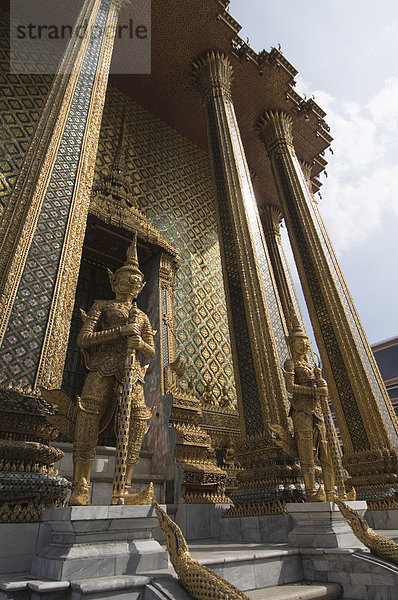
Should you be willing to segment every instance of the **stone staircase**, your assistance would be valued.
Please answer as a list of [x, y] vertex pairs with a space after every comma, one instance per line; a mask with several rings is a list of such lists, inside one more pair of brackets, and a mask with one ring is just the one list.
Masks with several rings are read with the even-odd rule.
[[[266, 548], [263, 544], [220, 544], [213, 541], [205, 542], [191, 543], [191, 551], [199, 561], [222, 576], [244, 592], [251, 600], [338, 600], [341, 596], [342, 588], [338, 583], [330, 582], [309, 583], [303, 582], [304, 576], [300, 553], [298, 549], [288, 548], [283, 543], [279, 549]], [[31, 574], [23, 574], [11, 576], [0, 575], [0, 600], [100, 600], [104, 599], [113, 600], [192, 600], [180, 585], [173, 569], [170, 565], [167, 569], [153, 570], [135, 575], [123, 575], [82, 579], [74, 579], [72, 571], [67, 579], [59, 581], [50, 581], [40, 577], [33, 578]]]
[[[220, 545], [214, 542], [207, 544], [191, 544], [192, 553], [203, 563], [239, 588], [252, 600], [398, 600], [398, 568], [362, 550], [320, 549], [304, 549], [290, 548], [283, 544], [278, 548], [266, 548], [260, 544], [236, 544]], [[192, 600], [179, 584], [172, 567], [160, 570], [154, 570], [134, 575], [123, 575], [74, 580], [72, 573], [68, 579], [57, 581], [35, 578], [30, 574], [0, 575], [0, 600]]]
[[251, 600], [337, 600], [341, 598], [342, 590], [341, 584], [333, 583], [297, 583], [285, 585], [269, 587], [245, 592]]
[[[268, 587], [244, 592], [250, 600], [337, 600], [341, 597], [342, 589], [339, 584], [331, 583], [297, 583], [285, 585]], [[164, 577], [150, 583], [145, 589], [143, 600], [191, 600], [191, 597], [183, 590], [175, 579], [170, 577]]]
[[[31, 569], [31, 573], [0, 574], [0, 600], [192, 600], [179, 584], [165, 549], [149, 535], [158, 524], [151, 507], [97, 507], [67, 507], [46, 512], [41, 525], [42, 536], [35, 534], [36, 552], [28, 567], [26, 557], [21, 551], [28, 543], [28, 528], [22, 524], [14, 524], [14, 542], [8, 526], [3, 526], [8, 541], [3, 544], [3, 563], [19, 568], [17, 550], [24, 560], [21, 571]], [[244, 592], [252, 600], [319, 600], [323, 599], [360, 600], [398, 600], [398, 566], [374, 556], [365, 548], [297, 547], [284, 543], [240, 542], [212, 540], [190, 540], [190, 551], [196, 559]], [[48, 528], [51, 524], [53, 538], [48, 537]], [[5, 542], [5, 536], [0, 535], [0, 539]]]

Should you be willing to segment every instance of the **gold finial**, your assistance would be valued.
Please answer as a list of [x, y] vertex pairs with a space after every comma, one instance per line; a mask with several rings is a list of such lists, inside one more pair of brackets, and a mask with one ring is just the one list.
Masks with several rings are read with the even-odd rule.
[[292, 341], [292, 340], [300, 337], [309, 339], [308, 338], [308, 336], [303, 330], [296, 314], [292, 313], [290, 317], [290, 321], [288, 324], [289, 334], [287, 338], [288, 341]]
[[130, 268], [139, 269], [138, 257], [137, 252], [137, 233], [134, 233], [132, 241], [128, 248], [126, 252], [126, 260], [124, 266]]
[[142, 281], [144, 277], [143, 273], [140, 271], [139, 266], [137, 251], [137, 235], [138, 234], [134, 233], [132, 241], [129, 246], [126, 252], [126, 260], [123, 266], [116, 270], [114, 273], [108, 269], [108, 274], [112, 285], [116, 284], [117, 277], [120, 273], [128, 271], [134, 276], [138, 278]]

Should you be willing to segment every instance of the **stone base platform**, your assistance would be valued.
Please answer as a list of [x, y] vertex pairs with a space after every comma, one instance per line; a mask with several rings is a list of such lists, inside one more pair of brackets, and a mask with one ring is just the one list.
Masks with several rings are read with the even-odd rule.
[[[173, 570], [168, 563], [166, 550], [153, 539], [153, 531], [158, 522], [152, 507], [117, 506], [87, 507], [72, 507], [46, 511], [38, 532], [31, 530], [32, 537], [37, 539], [32, 572], [7, 575], [0, 575], [0, 600], [188, 600], [188, 596], [180, 586]], [[288, 543], [222, 541], [214, 539], [189, 541], [190, 551], [197, 560], [243, 591], [254, 600], [292, 600], [299, 597], [308, 600], [340, 598], [344, 600], [398, 600], [398, 566], [373, 555], [355, 539], [352, 547], [326, 547], [325, 539], [322, 547], [301, 546]], [[304, 519], [303, 512], [314, 514], [301, 528], [301, 533], [309, 534], [311, 526], [318, 529], [310, 535], [320, 534], [321, 524], [327, 543], [348, 543], [337, 515], [337, 508], [329, 503], [317, 503], [310, 505], [294, 505], [292, 534]], [[22, 524], [17, 523], [20, 547], [27, 540]], [[350, 503], [356, 509], [365, 510], [361, 503]], [[297, 511], [302, 513], [296, 521], [294, 515]], [[16, 550], [9, 544], [10, 553]], [[8, 542], [2, 538], [3, 546]], [[30, 531], [28, 524], [25, 533]]]
[[135, 574], [163, 568], [169, 563], [167, 553], [153, 537], [152, 531], [159, 524], [154, 508], [150, 506], [74, 506], [48, 510], [44, 512], [41, 526], [49, 531], [50, 537], [48, 544], [37, 554], [33, 557], [31, 573], [36, 576], [58, 581], [63, 580], [93, 578]]
[[[16, 573], [29, 572], [31, 567], [32, 559], [36, 552], [40, 551], [49, 541], [46, 528], [40, 529], [40, 523], [0, 523], [0, 576], [4, 573]], [[39, 539], [39, 531], [45, 536], [45, 540]]]
[[187, 541], [192, 540], [220, 538], [221, 527], [224, 520], [222, 516], [226, 509], [230, 508], [230, 504], [198, 504], [182, 503], [177, 505], [177, 508], [174, 519], [181, 529]]
[[387, 531], [392, 530], [396, 532], [398, 529], [398, 509], [393, 510], [375, 510], [367, 511], [364, 516], [368, 523], [370, 527], [374, 529]]
[[[115, 453], [115, 448], [110, 446], [104, 446], [100, 445], [96, 447], [96, 453], [91, 474], [90, 501], [90, 506], [102, 506], [110, 504], [112, 495], [114, 471]], [[140, 459], [135, 468], [132, 481], [132, 485], [130, 493], [137, 493], [142, 491], [147, 488], [148, 484], [152, 482], [154, 486], [154, 496], [158, 503], [163, 504], [165, 501], [165, 487], [166, 483], [164, 474], [157, 472], [153, 464], [153, 452], [142, 450], [140, 452]], [[73, 447], [71, 443], [61, 442], [57, 441], [55, 446], [64, 452], [63, 457], [55, 466], [61, 476], [72, 482], [73, 464]], [[68, 494], [66, 502], [70, 499]]]
[[[245, 595], [251, 600], [337, 600], [341, 598], [342, 589], [339, 584], [326, 582], [313, 584], [309, 584], [304, 582], [300, 582], [292, 584], [286, 584], [253, 590], [245, 590]], [[191, 596], [179, 586], [175, 579], [166, 577], [153, 580], [145, 589], [144, 600], [193, 600]]]
[[288, 542], [288, 533], [292, 527], [292, 519], [290, 515], [284, 514], [280, 515], [273, 515], [225, 518], [221, 519], [220, 526], [220, 537], [221, 541], [251, 542], [280, 543]]
[[146, 587], [151, 581], [150, 577], [138, 575], [133, 576], [118, 576], [70, 581], [51, 581], [30, 579], [27, 577], [6, 582], [0, 581], [0, 600], [112, 600], [143, 600]]
[[[296, 503], [298, 504], [288, 503], [286, 506], [288, 514], [291, 516], [293, 524], [292, 530], [288, 534], [288, 540], [290, 545], [302, 548], [341, 548], [364, 547], [360, 541], [356, 538], [346, 520], [341, 513], [337, 505], [332, 502]], [[354, 502], [346, 502], [349, 506], [363, 515], [367, 507], [366, 502], [362, 501], [356, 501]]]
[[264, 588], [246, 592], [246, 594], [250, 600], [333, 600], [337, 600], [341, 598], [342, 590], [341, 585], [334, 583], [319, 583], [312, 583], [314, 584], [298, 583], [268, 588]]
[[193, 504], [184, 503], [176, 505], [176, 514], [169, 514], [180, 527], [187, 541], [214, 539], [219, 539], [224, 542], [234, 541], [239, 542], [272, 542], [281, 543], [288, 542], [288, 532], [292, 527], [292, 518], [288, 515], [275, 515], [244, 517], [223, 518], [223, 513], [229, 508], [231, 504]]
[[[328, 594], [341, 586], [341, 600], [397, 600], [398, 578], [398, 566], [373, 556], [368, 550], [340, 548], [319, 549], [315, 548], [294, 548], [285, 544], [252, 544], [224, 543], [214, 540], [190, 542], [190, 551], [197, 560], [235, 585], [253, 599], [290, 600], [301, 598], [308, 600], [334, 598]], [[179, 585], [172, 568], [138, 574], [86, 579], [76, 579], [72, 576], [69, 580], [50, 581], [27, 574], [16, 576], [0, 576], [0, 600], [189, 600], [188, 596]], [[290, 588], [295, 583], [315, 584], [320, 594], [308, 596], [316, 591], [313, 586]], [[292, 588], [296, 596], [286, 595]], [[320, 589], [322, 582], [324, 588], [322, 596]]]
[[[260, 600], [252, 590], [275, 587], [269, 595], [263, 594], [262, 598], [276, 599], [281, 600], [284, 596], [279, 595], [285, 585], [302, 582], [311, 583], [320, 582], [340, 584], [342, 591], [341, 600], [398, 600], [398, 566], [372, 555], [367, 548], [295, 548], [287, 544], [276, 544], [250, 543], [242, 544], [213, 541], [197, 541], [189, 544], [190, 550], [195, 558], [243, 591], [250, 597]], [[302, 595], [303, 590], [298, 587], [296, 598], [309, 598]], [[322, 598], [330, 597], [325, 593]]]

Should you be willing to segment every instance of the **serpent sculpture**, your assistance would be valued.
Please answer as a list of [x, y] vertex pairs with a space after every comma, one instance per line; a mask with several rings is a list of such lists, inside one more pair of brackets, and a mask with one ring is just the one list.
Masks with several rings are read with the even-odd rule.
[[336, 498], [335, 502], [338, 506], [342, 514], [347, 520], [354, 534], [363, 544], [369, 548], [371, 552], [381, 557], [398, 564], [398, 544], [394, 541], [388, 538], [386, 538], [374, 532], [365, 519], [356, 511], [348, 506], [342, 501]]
[[153, 503], [159, 520], [160, 526], [164, 535], [171, 562], [177, 574], [182, 585], [189, 594], [196, 600], [249, 600], [247, 596], [240, 591], [234, 586], [209, 569], [202, 565], [190, 554], [188, 546], [184, 537], [179, 527], [162, 509], [154, 500]]

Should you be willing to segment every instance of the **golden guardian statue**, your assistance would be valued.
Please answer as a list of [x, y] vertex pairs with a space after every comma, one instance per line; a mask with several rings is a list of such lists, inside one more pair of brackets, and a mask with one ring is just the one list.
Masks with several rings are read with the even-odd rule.
[[[322, 377], [320, 368], [311, 364], [308, 359], [310, 344], [308, 337], [302, 330], [297, 319], [294, 321], [287, 339], [291, 353], [291, 357], [285, 361], [283, 372], [287, 391], [292, 395], [290, 414], [293, 422], [294, 434], [297, 450], [305, 485], [307, 501], [333, 501], [335, 497], [335, 484], [334, 471], [321, 402], [322, 399], [326, 399], [328, 395], [328, 390], [326, 382]], [[325, 491], [320, 487], [316, 491], [315, 468], [315, 460], [321, 464]]]
[[[90, 479], [99, 433], [107, 427], [115, 414], [117, 444], [114, 485], [112, 503], [124, 503], [124, 499], [128, 494], [135, 465], [138, 461], [142, 441], [147, 429], [147, 421], [153, 413], [145, 405], [143, 386], [146, 368], [141, 365], [135, 354], [139, 353], [146, 359], [153, 359], [155, 352], [152, 329], [148, 316], [138, 308], [134, 301], [143, 289], [143, 275], [138, 266], [136, 234], [127, 251], [127, 259], [124, 265], [113, 273], [108, 270], [111, 285], [116, 297], [112, 300], [96, 300], [87, 314], [81, 310], [83, 323], [77, 342], [82, 351], [85, 365], [88, 371], [81, 395], [77, 400], [77, 406], [72, 408], [70, 399], [60, 390], [42, 390], [43, 397], [58, 406], [58, 414], [51, 420], [60, 431], [73, 439], [73, 483], [69, 505], [87, 505], [90, 501]], [[89, 354], [86, 349], [99, 347], [95, 354]]]

